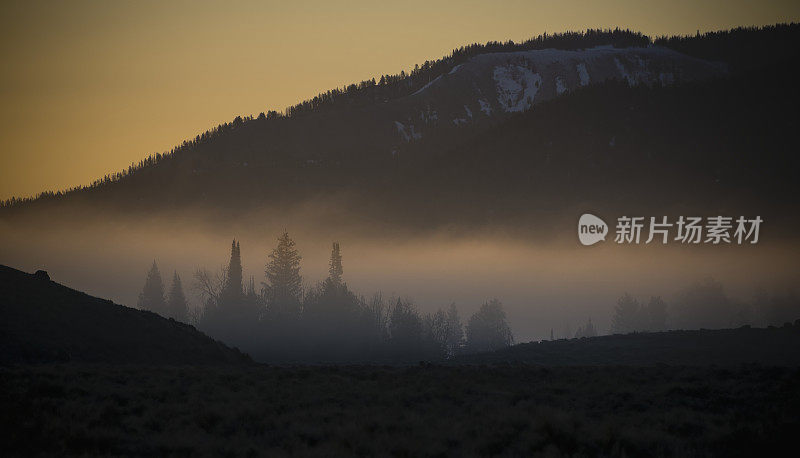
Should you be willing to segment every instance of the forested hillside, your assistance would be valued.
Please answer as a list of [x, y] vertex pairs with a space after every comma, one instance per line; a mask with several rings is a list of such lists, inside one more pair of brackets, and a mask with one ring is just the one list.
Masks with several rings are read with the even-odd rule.
[[[203, 210], [214, 214], [262, 209], [286, 213], [304, 202], [338, 202], [341, 214], [409, 228], [434, 228], [444, 224], [509, 224], [574, 207], [629, 208], [681, 205], [741, 212], [754, 207], [783, 220], [796, 213], [796, 188], [788, 175], [797, 165], [791, 130], [797, 123], [797, 49], [793, 44], [800, 31], [795, 24], [710, 33], [691, 37], [665, 37], [653, 39], [627, 31], [592, 31], [542, 36], [521, 44], [493, 43], [465, 47], [414, 71], [331, 91], [286, 111], [236, 119], [162, 154], [154, 155], [122, 173], [102, 179], [90, 187], [57, 194], [44, 194], [34, 201], [11, 200], [0, 211], [4, 219], [45, 209], [69, 213], [73, 203], [94, 211], [124, 213]], [[497, 89], [498, 98], [458, 99], [471, 83], [477, 96]], [[562, 77], [565, 59], [587, 59], [571, 61], [570, 74]], [[320, 222], [336, 224], [324, 215], [312, 215]], [[520, 66], [512, 59], [528, 59]]]

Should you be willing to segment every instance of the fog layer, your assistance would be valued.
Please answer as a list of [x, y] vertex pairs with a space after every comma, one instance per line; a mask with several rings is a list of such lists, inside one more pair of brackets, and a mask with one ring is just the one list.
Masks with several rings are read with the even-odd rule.
[[[231, 239], [240, 240], [245, 283], [252, 277], [258, 287], [263, 280], [267, 256], [284, 228], [292, 235], [303, 258], [301, 271], [305, 286], [313, 286], [327, 277], [331, 241], [341, 243], [345, 281], [351, 290], [366, 297], [380, 291], [385, 297], [409, 298], [423, 313], [455, 303], [465, 319], [490, 298], [499, 299], [504, 305], [516, 342], [572, 336], [590, 318], [601, 334], [610, 332], [615, 303], [625, 292], [642, 301], [660, 295], [669, 305], [687, 286], [711, 278], [721, 283], [736, 307], [750, 302], [759, 291], [784, 294], [800, 281], [800, 245], [792, 240], [771, 241], [767, 233], [757, 245], [682, 245], [676, 241], [663, 245], [621, 246], [610, 240], [589, 248], [578, 244], [574, 226], [563, 227], [563, 236], [547, 240], [506, 235], [501, 231], [454, 235], [443, 232], [421, 236], [374, 235], [353, 237], [342, 231], [299, 224], [283, 226], [264, 218], [263, 224], [245, 228], [233, 223], [208, 224], [183, 220], [97, 221], [55, 225], [42, 220], [35, 222], [0, 222], [0, 263], [27, 271], [47, 270], [52, 279], [76, 289], [129, 306], [135, 306], [149, 267], [155, 259], [166, 279], [175, 271], [183, 278], [187, 294], [194, 307], [202, 304], [191, 288], [193, 273], [200, 268], [219, 271], [228, 261]], [[730, 317], [720, 317], [720, 324], [737, 325], [737, 310], [731, 310]], [[674, 314], [666, 319], [669, 327], [684, 325]]]

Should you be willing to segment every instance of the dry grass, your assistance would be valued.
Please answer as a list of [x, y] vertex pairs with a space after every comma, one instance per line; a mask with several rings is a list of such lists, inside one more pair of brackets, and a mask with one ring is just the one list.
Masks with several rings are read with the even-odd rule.
[[0, 445], [10, 455], [53, 454], [240, 456], [254, 455], [351, 456], [462, 456], [485, 455], [514, 456], [702, 456], [767, 455], [789, 442], [800, 425], [800, 369], [744, 366], [735, 369], [671, 367], [576, 367], [546, 368], [518, 365], [497, 366], [331, 367], [119, 367], [56, 365], [0, 369], [3, 436]]

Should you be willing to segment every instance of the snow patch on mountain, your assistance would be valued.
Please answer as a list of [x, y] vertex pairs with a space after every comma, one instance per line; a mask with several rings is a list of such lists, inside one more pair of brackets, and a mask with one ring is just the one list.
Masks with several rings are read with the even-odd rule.
[[509, 65], [495, 67], [493, 71], [493, 78], [496, 85], [498, 97], [498, 101], [506, 112], [518, 112], [526, 110], [533, 104], [535, 97], [541, 86], [542, 80], [541, 76], [528, 68], [520, 65], [509, 64]]
[[398, 121], [394, 121], [396, 127], [398, 132], [401, 136], [405, 142], [409, 142], [413, 140], [418, 140], [422, 138], [422, 133], [416, 132], [413, 123], [407, 126], [402, 123]]
[[478, 102], [480, 106], [480, 110], [488, 116], [491, 116], [492, 110], [491, 106], [489, 102], [483, 99], [479, 99]]
[[420, 119], [422, 122], [427, 124], [433, 122], [438, 121], [438, 112], [431, 109], [429, 104], [424, 111], [420, 110]]
[[559, 76], [555, 78], [556, 87], [556, 91], [557, 95], [561, 95], [566, 92], [567, 92], [568, 89], [564, 78], [560, 76]]
[[429, 82], [421, 88], [412, 94], [412, 96], [415, 95], [419, 94], [441, 79], [442, 75], [439, 75], [434, 79]]
[[455, 118], [451, 121], [457, 126], [469, 123], [469, 121], [473, 118], [473, 114], [469, 107], [467, 105], [463, 105], [466, 115], [466, 117], [463, 117]]
[[637, 84], [636, 79], [631, 76], [627, 71], [623, 65], [618, 58], [614, 57], [614, 62], [621, 76], [627, 81], [630, 86], [633, 86]]
[[582, 86], [587, 86], [590, 81], [589, 75], [585, 63], [580, 63], [576, 65], [581, 87]]
[[[388, 119], [402, 119], [405, 124], [403, 131], [410, 141], [414, 140], [410, 124], [416, 122], [416, 129], [425, 129], [425, 135], [431, 132], [427, 129], [440, 123], [461, 125], [463, 120], [473, 123], [478, 122], [478, 118], [500, 116], [529, 109], [534, 105], [559, 96], [566, 96], [578, 88], [611, 80], [621, 80], [629, 85], [663, 86], [675, 83], [678, 79], [688, 81], [699, 80], [727, 73], [726, 65], [688, 56], [672, 50], [655, 46], [646, 47], [616, 48], [612, 46], [599, 46], [594, 48], [569, 50], [549, 49], [479, 54], [452, 68], [448, 72], [434, 77], [410, 96], [397, 99], [398, 109]], [[429, 107], [436, 107], [439, 116]]]

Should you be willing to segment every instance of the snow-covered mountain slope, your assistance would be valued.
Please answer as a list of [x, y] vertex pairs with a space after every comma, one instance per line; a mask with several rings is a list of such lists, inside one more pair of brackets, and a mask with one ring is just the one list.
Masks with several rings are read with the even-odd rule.
[[726, 74], [726, 65], [690, 57], [669, 49], [653, 46], [645, 48], [618, 48], [603, 46], [581, 50], [562, 50], [550, 49], [478, 55], [452, 69], [449, 73], [438, 76], [413, 94], [395, 102], [399, 119], [391, 120], [397, 128], [397, 139], [407, 142], [422, 138], [433, 128], [444, 125], [464, 126], [490, 118], [528, 110], [540, 103], [559, 96], [565, 96], [578, 88], [615, 79], [630, 85], [667, 85], [681, 82], [701, 80]]

